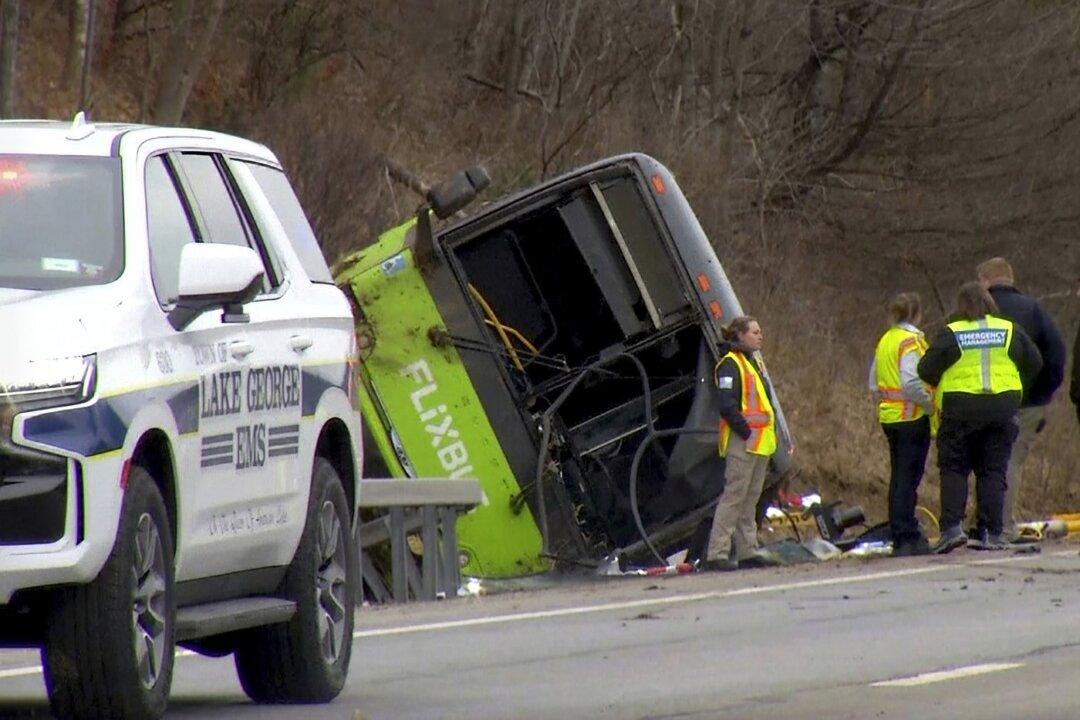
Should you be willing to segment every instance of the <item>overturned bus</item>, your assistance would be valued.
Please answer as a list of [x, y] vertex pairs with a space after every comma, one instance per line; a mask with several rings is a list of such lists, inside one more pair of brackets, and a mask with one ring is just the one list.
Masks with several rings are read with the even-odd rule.
[[[711, 376], [721, 342], [721, 326], [743, 311], [715, 252], [670, 172], [652, 157], [634, 154], [606, 159], [487, 205], [473, 215], [439, 224], [459, 211], [488, 181], [481, 168], [470, 169], [431, 192], [417, 216], [337, 263], [337, 281], [355, 301], [361, 357], [358, 375], [367, 444], [365, 475], [400, 477], [476, 477], [483, 486], [486, 503], [457, 522], [463, 573], [493, 579], [542, 572], [557, 564], [586, 565], [617, 555], [624, 560], [646, 562], [683, 543], [708, 516], [723, 483], [723, 460], [717, 454], [717, 412]], [[774, 478], [790, 470], [793, 442], [777, 400], [778, 451], [772, 464]]]

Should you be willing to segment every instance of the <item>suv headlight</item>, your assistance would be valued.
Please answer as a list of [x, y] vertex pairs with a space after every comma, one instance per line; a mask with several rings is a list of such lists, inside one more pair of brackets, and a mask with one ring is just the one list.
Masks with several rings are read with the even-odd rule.
[[48, 407], [80, 403], [94, 394], [96, 375], [96, 355], [92, 355], [31, 361], [0, 373], [0, 402], [12, 407], [17, 412]]

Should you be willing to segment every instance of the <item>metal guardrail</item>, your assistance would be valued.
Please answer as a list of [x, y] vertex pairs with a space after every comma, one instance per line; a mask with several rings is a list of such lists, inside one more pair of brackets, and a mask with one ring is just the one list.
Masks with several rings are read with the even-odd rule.
[[[477, 479], [361, 479], [359, 491], [361, 508], [386, 509], [385, 514], [361, 524], [357, 530], [361, 571], [364, 583], [378, 603], [390, 600], [405, 602], [410, 598], [427, 600], [456, 595], [460, 584], [460, 576], [456, 532], [456, 521], [459, 514], [481, 504], [484, 495]], [[375, 566], [366, 550], [389, 541], [391, 546], [391, 587], [387, 587], [382, 574]], [[419, 569], [413, 558], [406, 537], [420, 531], [423, 553]]]

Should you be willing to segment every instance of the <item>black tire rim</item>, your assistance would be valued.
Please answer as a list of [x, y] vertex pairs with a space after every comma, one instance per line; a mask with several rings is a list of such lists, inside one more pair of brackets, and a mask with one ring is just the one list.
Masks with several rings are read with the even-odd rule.
[[140, 679], [145, 690], [155, 687], [165, 659], [167, 622], [166, 603], [167, 582], [164, 550], [157, 524], [149, 513], [143, 513], [138, 520], [133, 541], [134, 548], [132, 569], [135, 586], [132, 616], [133, 620], [135, 658]]
[[336, 508], [332, 502], [327, 499], [320, 509], [318, 517], [318, 531], [316, 535], [316, 592], [318, 639], [323, 659], [330, 664], [335, 663], [340, 655], [345, 642], [350, 641], [345, 636], [347, 615], [346, 556], [346, 540]]

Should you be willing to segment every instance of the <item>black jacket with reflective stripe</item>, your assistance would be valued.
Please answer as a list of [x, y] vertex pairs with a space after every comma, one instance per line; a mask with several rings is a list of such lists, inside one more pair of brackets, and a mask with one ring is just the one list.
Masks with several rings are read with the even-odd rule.
[[[1014, 415], [1021, 405], [1022, 393], [1014, 391], [995, 394], [977, 394], [957, 392], [947, 392], [942, 399], [943, 416], [961, 420], [989, 420], [1006, 419]], [[937, 387], [945, 371], [959, 360], [962, 353], [952, 330], [946, 326], [938, 334], [930, 344], [917, 369], [921, 379], [928, 384]], [[1008, 349], [1009, 356], [1017, 366], [1024, 388], [1029, 387], [1041, 370], [1042, 360], [1038, 349], [1020, 325], [1013, 323], [1012, 341]]]

